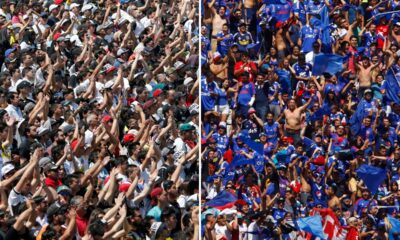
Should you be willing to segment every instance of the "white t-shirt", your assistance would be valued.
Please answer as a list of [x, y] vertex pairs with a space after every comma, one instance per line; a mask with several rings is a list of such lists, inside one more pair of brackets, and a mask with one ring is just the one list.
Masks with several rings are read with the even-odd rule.
[[256, 222], [253, 222], [249, 225], [248, 230], [248, 240], [261, 240], [261, 238], [258, 233], [262, 230], [261, 229], [257, 224]]
[[10, 193], [8, 199], [8, 204], [10, 211], [11, 216], [14, 216], [13, 210], [12, 208], [23, 202], [25, 202], [27, 198], [23, 195], [20, 193], [16, 192], [14, 188], [10, 191]]
[[218, 239], [224, 236], [227, 240], [231, 240], [232, 238], [231, 232], [228, 230], [227, 226], [223, 225], [225, 226], [219, 226], [218, 223], [215, 226], [215, 231], [217, 239]]

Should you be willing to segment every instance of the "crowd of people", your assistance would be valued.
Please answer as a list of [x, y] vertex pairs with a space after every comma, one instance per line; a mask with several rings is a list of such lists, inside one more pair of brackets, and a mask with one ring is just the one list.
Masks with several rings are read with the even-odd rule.
[[12, 240], [19, 239], [55, 240], [64, 239], [198, 239], [199, 191], [199, 93], [198, 71], [199, 46], [198, 3], [190, 0], [98, 0], [6, 0], [0, 2], [0, 231], [0, 239]]
[[[299, 231], [298, 219], [314, 215], [318, 211], [333, 210], [337, 227], [352, 233], [346, 239], [389, 239], [390, 225], [387, 217], [399, 218], [400, 150], [399, 141], [400, 105], [400, 34], [399, 1], [319, 0], [246, 0], [242, 1], [210, 0], [201, 2], [200, 52], [201, 56], [201, 186], [201, 234], [205, 239], [248, 240], [271, 239], [310, 239], [310, 228], [306, 231]], [[360, 171], [365, 168], [385, 171], [377, 190], [370, 187], [368, 179], [374, 173], [369, 170], [364, 176]]]

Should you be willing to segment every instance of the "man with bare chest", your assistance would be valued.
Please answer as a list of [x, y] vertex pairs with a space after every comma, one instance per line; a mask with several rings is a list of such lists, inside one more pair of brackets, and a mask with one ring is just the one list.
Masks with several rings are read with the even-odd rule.
[[313, 93], [312, 96], [307, 102], [307, 103], [300, 107], [297, 107], [294, 99], [289, 100], [288, 105], [288, 109], [285, 110], [283, 114], [286, 120], [285, 125], [285, 136], [290, 137], [292, 137], [294, 141], [294, 145], [301, 141], [300, 135], [300, 131], [302, 127], [302, 121], [304, 117], [303, 114], [306, 109], [311, 102], [311, 100], [314, 95]]
[[226, 7], [224, 6], [220, 6], [218, 10], [214, 7], [216, 0], [212, 0], [208, 5], [212, 13], [212, 37], [211, 44], [212, 52], [216, 52], [215, 51], [217, 47], [217, 40], [216, 35], [223, 30], [223, 25], [227, 23], [227, 20], [225, 15], [226, 11]]
[[370, 88], [372, 83], [372, 76], [371, 72], [374, 68], [378, 67], [380, 63], [379, 61], [373, 65], [370, 64], [370, 60], [367, 56], [363, 56], [365, 57], [362, 57], [362, 61], [361, 65], [358, 63], [356, 63], [356, 67], [358, 76], [359, 86], [358, 96], [361, 97], [364, 95], [365, 90]]

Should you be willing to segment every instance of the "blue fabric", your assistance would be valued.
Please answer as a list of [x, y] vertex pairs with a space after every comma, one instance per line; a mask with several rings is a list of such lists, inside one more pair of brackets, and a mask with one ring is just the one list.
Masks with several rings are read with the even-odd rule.
[[392, 217], [392, 216], [389, 215], [387, 216], [390, 223], [391, 227], [389, 231], [389, 240], [394, 240], [399, 238], [397, 237], [396, 236], [395, 238], [394, 233], [400, 233], [400, 220], [397, 219]]
[[400, 93], [400, 89], [399, 82], [396, 75], [394, 75], [394, 73], [393, 68], [390, 68], [387, 72], [387, 74], [385, 78], [386, 82], [386, 86], [388, 86], [386, 89], [386, 97], [391, 101], [396, 103], [400, 103], [400, 99], [398, 94]]
[[366, 164], [362, 164], [356, 171], [358, 176], [362, 179], [364, 183], [371, 192], [373, 194], [376, 192], [379, 186], [386, 178], [386, 169], [384, 169], [368, 165]]
[[321, 48], [321, 52], [326, 53], [331, 53], [332, 51], [331, 44], [330, 31], [329, 12], [328, 8], [329, 7], [325, 6], [321, 9], [320, 13], [321, 19], [321, 40], [322, 44]]
[[255, 141], [249, 138], [250, 139], [247, 139], [244, 143], [248, 145], [250, 149], [251, 149], [257, 152], [257, 153], [262, 155], [263, 153], [263, 144], [259, 143], [260, 142], [255, 142]]
[[274, 72], [278, 75], [279, 82], [281, 86], [282, 90], [283, 93], [287, 93], [291, 91], [289, 90], [292, 89], [290, 83], [290, 72], [286, 70], [278, 69]]
[[323, 233], [322, 219], [320, 215], [314, 215], [316, 216], [301, 218], [297, 219], [297, 225], [299, 229], [312, 234], [313, 236], [318, 237], [322, 239], [327, 239], [325, 236], [324, 231]]
[[212, 199], [204, 204], [205, 206], [216, 207], [220, 207], [230, 203], [236, 202], [237, 201], [237, 197], [231, 193], [227, 191], [224, 190], [219, 193]]
[[321, 75], [326, 72], [327, 73], [329, 73], [333, 75], [337, 73], [338, 72], [342, 71], [343, 67], [342, 65], [344, 60], [344, 57], [334, 54], [319, 54], [321, 55], [316, 55], [315, 58], [313, 69], [313, 75], [316, 76]]
[[236, 155], [233, 159], [231, 163], [231, 167], [235, 167], [245, 165], [250, 164], [254, 165], [255, 163], [253, 159], [248, 159], [245, 157], [240, 155]]

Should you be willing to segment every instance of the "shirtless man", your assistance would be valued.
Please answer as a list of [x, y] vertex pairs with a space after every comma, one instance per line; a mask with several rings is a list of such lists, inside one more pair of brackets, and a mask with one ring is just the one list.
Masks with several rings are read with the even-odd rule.
[[400, 42], [400, 22], [395, 23], [397, 24], [393, 24], [393, 28], [391, 34], [392, 38], [393, 38], [397, 41], [395, 42]]
[[275, 36], [275, 46], [277, 50], [279, 60], [282, 61], [285, 57], [286, 48], [287, 48], [285, 41], [286, 36], [288, 32], [285, 30], [283, 26], [279, 26]]
[[226, 7], [221, 5], [217, 13], [217, 11], [214, 7], [216, 0], [212, 0], [208, 5], [208, 6], [212, 13], [212, 37], [211, 44], [212, 52], [215, 52], [217, 45], [217, 41], [216, 37], [217, 33], [221, 32], [223, 28], [223, 25], [227, 23], [226, 16], [225, 17]]
[[337, 188], [335, 185], [328, 185], [327, 190], [326, 188], [326, 193], [328, 197], [328, 207], [332, 209], [336, 207], [339, 208], [341, 208], [341, 203], [338, 197], [335, 195]]
[[285, 125], [285, 136], [290, 137], [292, 137], [294, 141], [294, 145], [301, 141], [300, 135], [300, 131], [302, 127], [301, 124], [302, 118], [302, 114], [307, 108], [315, 94], [312, 94], [311, 98], [307, 101], [307, 103], [300, 107], [297, 107], [294, 99], [290, 99], [288, 103], [288, 109], [286, 109], [283, 113], [286, 120]]
[[256, 12], [257, 2], [256, 0], [244, 0], [243, 3], [244, 7], [244, 11], [246, 24], [250, 24], [252, 19], [254, 16]]
[[216, 80], [221, 82], [228, 77], [228, 70], [227, 72], [228, 67], [228, 63], [223, 60], [221, 55], [219, 52], [215, 52], [213, 56], [213, 61], [210, 65], [210, 69], [212, 73], [216, 76]]
[[364, 90], [369, 89], [372, 83], [372, 76], [371, 71], [375, 68], [379, 66], [379, 61], [373, 65], [371, 65], [368, 57], [364, 56], [363, 58], [362, 56], [362, 64], [356, 63], [356, 67], [358, 71], [359, 90], [358, 94], [361, 99], [363, 95], [364, 97]]

